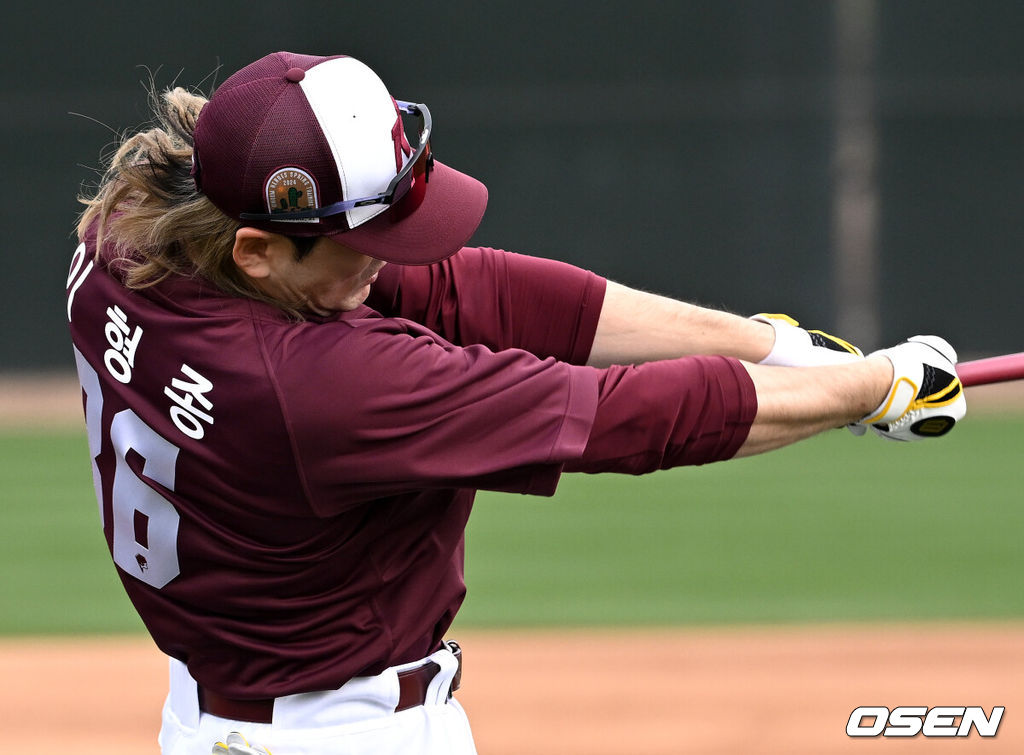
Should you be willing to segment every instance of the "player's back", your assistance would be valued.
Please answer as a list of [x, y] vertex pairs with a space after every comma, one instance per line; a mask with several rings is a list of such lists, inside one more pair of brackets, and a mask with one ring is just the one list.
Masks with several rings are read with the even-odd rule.
[[[431, 652], [462, 598], [462, 535], [473, 493], [440, 489], [359, 502], [329, 515], [314, 511], [293, 441], [287, 405], [280, 398], [275, 361], [287, 361], [290, 349], [318, 348], [317, 340], [342, 338], [353, 329], [340, 323], [296, 323], [270, 305], [224, 294], [200, 280], [179, 275], [138, 291], [126, 288], [116, 265], [94, 260], [90, 243], [76, 251], [69, 280], [69, 319], [84, 399], [90, 446], [104, 532], [125, 589], [162, 650], [186, 662], [195, 679], [225, 694], [271, 696], [337, 686], [358, 673], [370, 673]], [[344, 385], [333, 386], [334, 400], [346, 400]], [[309, 391], [324, 390], [311, 375]], [[403, 647], [394, 644], [392, 632], [405, 639]]]

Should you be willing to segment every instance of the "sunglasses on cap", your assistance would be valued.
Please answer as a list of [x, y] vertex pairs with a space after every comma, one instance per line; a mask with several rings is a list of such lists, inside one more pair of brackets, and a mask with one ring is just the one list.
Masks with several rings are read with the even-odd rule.
[[344, 200], [318, 208], [284, 213], [240, 213], [239, 218], [245, 220], [298, 220], [328, 217], [346, 212], [359, 207], [381, 204], [394, 205], [404, 198], [413, 186], [429, 181], [429, 174], [435, 162], [430, 149], [430, 139], [432, 128], [430, 112], [426, 105], [395, 100], [400, 112], [416, 115], [420, 122], [418, 147], [394, 178], [389, 183], [384, 192], [373, 196]]

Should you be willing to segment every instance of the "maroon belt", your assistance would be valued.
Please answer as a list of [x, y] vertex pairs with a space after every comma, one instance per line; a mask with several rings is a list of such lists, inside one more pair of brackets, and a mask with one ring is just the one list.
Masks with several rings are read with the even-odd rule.
[[[274, 703], [274, 699], [264, 699], [244, 700], [228, 698], [199, 685], [198, 690], [199, 706], [202, 711], [226, 719], [259, 723], [272, 723]], [[440, 670], [440, 666], [435, 662], [429, 661], [420, 667], [398, 673], [399, 699], [395, 710], [398, 712], [424, 704], [429, 684]], [[458, 667], [451, 686], [451, 692], [458, 690], [461, 682], [462, 662], [461, 648], [455, 642], [447, 642], [458, 662]]]

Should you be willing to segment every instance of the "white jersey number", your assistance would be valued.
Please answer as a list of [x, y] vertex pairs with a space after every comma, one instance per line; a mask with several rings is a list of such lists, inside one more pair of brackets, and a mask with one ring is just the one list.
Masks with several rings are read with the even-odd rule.
[[[179, 449], [142, 421], [132, 409], [124, 409], [113, 416], [108, 433], [116, 456], [112, 485], [113, 560], [122, 570], [154, 588], [162, 588], [180, 573], [177, 549], [179, 514], [170, 503], [133, 471], [128, 461], [130, 451], [142, 458], [142, 474], [170, 491], [175, 489], [175, 475]], [[104, 486], [96, 460], [100, 453], [103, 439], [102, 415], [103, 397], [97, 372], [75, 347], [75, 356], [81, 384], [86, 396], [85, 413], [94, 480], [102, 522], [103, 518], [102, 492]]]

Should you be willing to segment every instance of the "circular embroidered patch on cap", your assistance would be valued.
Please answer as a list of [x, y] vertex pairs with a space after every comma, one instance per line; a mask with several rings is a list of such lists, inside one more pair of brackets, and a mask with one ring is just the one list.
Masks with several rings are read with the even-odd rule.
[[289, 220], [286, 214], [319, 208], [316, 184], [311, 175], [297, 167], [285, 167], [277, 170], [269, 176], [265, 185], [265, 195], [268, 212], [282, 217], [274, 219], [289, 222], [298, 222], [315, 223], [319, 222], [319, 218], [310, 218]]

